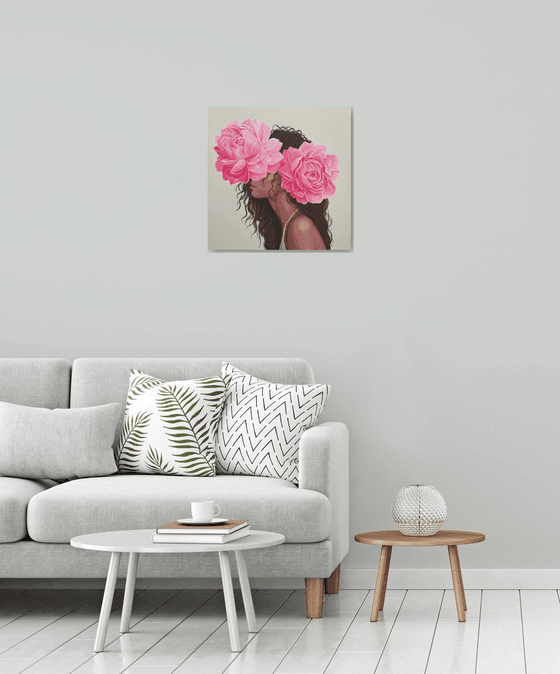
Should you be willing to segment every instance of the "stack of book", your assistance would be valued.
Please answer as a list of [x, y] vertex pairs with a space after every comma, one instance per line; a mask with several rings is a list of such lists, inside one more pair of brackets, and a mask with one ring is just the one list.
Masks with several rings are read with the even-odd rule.
[[200, 525], [188, 525], [182, 524], [176, 521], [165, 525], [156, 529], [156, 533], [152, 534], [152, 542], [157, 543], [166, 543], [222, 544], [234, 541], [250, 535], [250, 529], [247, 520], [229, 520], [222, 524], [209, 526], [204, 524]]

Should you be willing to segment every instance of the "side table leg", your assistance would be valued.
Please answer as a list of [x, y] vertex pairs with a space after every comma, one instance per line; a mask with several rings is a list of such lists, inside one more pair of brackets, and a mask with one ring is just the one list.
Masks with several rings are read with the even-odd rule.
[[237, 563], [239, 578], [243, 599], [249, 632], [254, 633], [258, 632], [251, 591], [246, 567], [243, 552], [242, 550], [236, 550], [235, 553]]
[[448, 548], [451, 570], [455, 596], [458, 618], [459, 622], [465, 622], [466, 618], [465, 614], [466, 608], [466, 603], [465, 599], [460, 565], [457, 547], [456, 545], [450, 545]]
[[125, 590], [121, 617], [120, 632], [123, 633], [128, 633], [130, 626], [130, 622], [135, 586], [139, 554], [134, 552], [130, 552], [129, 559]]
[[458, 573], [459, 580], [460, 582], [461, 594], [463, 605], [464, 610], [466, 613], [467, 609], [467, 606], [464, 587], [462, 575], [462, 571], [459, 562], [458, 551], [457, 551]]
[[387, 584], [392, 547], [383, 545], [381, 551], [378, 569], [374, 598], [370, 620], [372, 622], [378, 622], [379, 613], [384, 604], [385, 592]]
[[97, 632], [94, 647], [94, 652], [102, 652], [104, 648], [109, 618], [110, 616], [119, 565], [121, 556], [121, 552], [112, 552], [101, 610]]
[[383, 610], [385, 598], [388, 579], [390, 563], [392, 550], [392, 546], [388, 546], [387, 558], [385, 567], [384, 572], [382, 589], [381, 600], [380, 611]]
[[226, 551], [219, 551], [219, 556], [222, 581], [226, 610], [226, 614], [232, 652], [241, 652], [236, 610], [230, 566], [228, 554]]

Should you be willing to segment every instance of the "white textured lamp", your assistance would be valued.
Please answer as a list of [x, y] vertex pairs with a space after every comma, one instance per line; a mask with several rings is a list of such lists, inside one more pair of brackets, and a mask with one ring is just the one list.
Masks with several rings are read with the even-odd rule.
[[401, 533], [408, 536], [431, 536], [441, 529], [447, 515], [447, 508], [445, 500], [440, 492], [431, 485], [424, 485], [416, 484], [405, 487], [398, 492], [393, 503], [392, 510], [393, 521]]

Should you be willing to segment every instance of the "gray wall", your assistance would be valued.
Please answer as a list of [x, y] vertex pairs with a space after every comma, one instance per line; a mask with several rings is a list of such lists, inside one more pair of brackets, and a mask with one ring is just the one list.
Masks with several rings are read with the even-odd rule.
[[[334, 385], [323, 419], [345, 421], [351, 429], [352, 532], [391, 527], [390, 506], [397, 489], [410, 482], [434, 483], [448, 499], [447, 527], [486, 531], [488, 542], [463, 551], [464, 567], [560, 567], [559, 491], [560, 441], [559, 195], [560, 101], [558, 72], [560, 5], [552, 1], [472, 0], [468, 2], [289, 2], [256, 4], [123, 1], [3, 1], [3, 106], [2, 356], [301, 356], [311, 363], [318, 381]], [[353, 251], [328, 254], [207, 253], [207, 107], [220, 106], [353, 106], [354, 164]], [[395, 567], [446, 567], [446, 555], [438, 551], [394, 555]], [[346, 567], [375, 566], [377, 551], [353, 543]]]

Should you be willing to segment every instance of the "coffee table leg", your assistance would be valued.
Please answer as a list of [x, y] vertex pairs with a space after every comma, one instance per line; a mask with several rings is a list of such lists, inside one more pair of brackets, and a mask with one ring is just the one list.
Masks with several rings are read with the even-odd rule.
[[241, 652], [240, 644], [237, 617], [230, 566], [228, 554], [226, 551], [219, 551], [219, 556], [224, 596], [225, 600], [226, 611], [231, 647], [232, 652]]
[[101, 610], [96, 638], [94, 646], [94, 652], [99, 652], [103, 651], [104, 647], [108, 624], [111, 610], [121, 554], [120, 552], [112, 552]]
[[450, 545], [448, 548], [451, 570], [455, 596], [458, 618], [459, 622], [465, 622], [466, 618], [465, 614], [466, 608], [466, 602], [465, 598], [461, 571], [457, 547], [456, 545]]
[[130, 626], [130, 622], [135, 586], [139, 554], [131, 551], [129, 559], [125, 590], [121, 617], [120, 632], [123, 633], [128, 633]]
[[236, 550], [235, 553], [237, 564], [240, 583], [248, 626], [249, 632], [254, 633], [258, 632], [251, 591], [243, 553], [243, 550]]
[[383, 545], [381, 551], [378, 569], [374, 598], [370, 620], [372, 622], [378, 622], [379, 613], [384, 604], [385, 594], [387, 583], [392, 547]]

